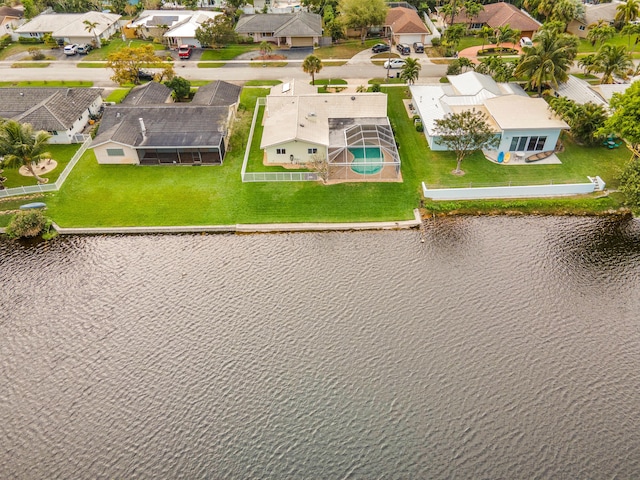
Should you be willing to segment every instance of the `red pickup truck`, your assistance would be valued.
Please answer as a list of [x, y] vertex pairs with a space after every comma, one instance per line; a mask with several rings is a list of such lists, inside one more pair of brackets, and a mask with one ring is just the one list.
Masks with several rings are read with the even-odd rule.
[[193, 46], [189, 45], [180, 45], [178, 49], [178, 54], [180, 59], [189, 59], [193, 51]]

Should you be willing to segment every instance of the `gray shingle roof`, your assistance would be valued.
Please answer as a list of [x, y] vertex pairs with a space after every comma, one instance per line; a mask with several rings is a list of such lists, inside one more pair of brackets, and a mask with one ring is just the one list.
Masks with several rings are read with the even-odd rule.
[[171, 94], [171, 89], [163, 84], [156, 82], [149, 82], [147, 84], [135, 87], [122, 102], [123, 105], [154, 105], [166, 103]]
[[317, 14], [305, 12], [298, 12], [289, 14], [259, 14], [243, 15], [239, 20], [235, 30], [237, 33], [246, 34], [264, 32], [274, 32], [275, 36], [322, 36], [322, 28], [321, 17]]
[[219, 80], [200, 87], [199, 87], [191, 103], [198, 105], [223, 106], [227, 107], [237, 103], [240, 95], [241, 87], [230, 83]]
[[5, 17], [10, 17], [23, 18], [23, 11], [6, 6], [0, 6], [0, 19], [3, 19]]
[[[101, 121], [100, 132], [93, 142], [93, 147], [109, 141], [112, 141], [136, 147], [194, 147], [219, 146], [229, 109], [224, 107], [176, 104], [165, 104], [161, 105], [136, 107], [120, 105], [106, 108]], [[139, 118], [143, 121], [147, 134], [143, 136]]]
[[101, 94], [103, 90], [98, 88], [0, 88], [0, 117], [9, 118], [25, 123], [30, 123], [36, 130], [55, 131], [69, 130], [73, 124], [84, 112]]

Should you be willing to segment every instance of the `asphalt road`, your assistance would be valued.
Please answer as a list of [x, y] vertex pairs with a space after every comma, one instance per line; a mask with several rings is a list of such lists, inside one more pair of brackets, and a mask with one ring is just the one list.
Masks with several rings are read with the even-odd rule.
[[[309, 75], [303, 72], [301, 66], [302, 60], [288, 60], [287, 67], [262, 67], [250, 66], [245, 62], [228, 62], [234, 64], [234, 68], [223, 67], [217, 68], [197, 68], [197, 61], [175, 61], [176, 74], [189, 80], [215, 80], [240, 81], [270, 79], [310, 79]], [[47, 68], [12, 68], [16, 61], [6, 61], [0, 62], [0, 81], [20, 81], [49, 79], [54, 80], [85, 80], [94, 82], [96, 86], [110, 87], [117, 86], [109, 78], [112, 74], [111, 70], [99, 68], [76, 68], [76, 62], [64, 60], [60, 61], [52, 61]], [[383, 67], [372, 65], [369, 59], [354, 59], [349, 60], [348, 64], [340, 66], [327, 66], [315, 77], [319, 79], [339, 78], [350, 80], [360, 80], [386, 76], [386, 71]], [[418, 83], [431, 83], [446, 74], [446, 65], [435, 65], [425, 59], [422, 63], [422, 68]]]

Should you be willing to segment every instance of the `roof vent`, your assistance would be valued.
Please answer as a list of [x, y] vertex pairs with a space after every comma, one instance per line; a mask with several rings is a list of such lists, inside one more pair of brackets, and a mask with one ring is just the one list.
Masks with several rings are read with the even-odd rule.
[[352, 96], [351, 99], [353, 101], [355, 101], [356, 97], [354, 96]]
[[21, 96], [24, 96], [24, 93], [22, 92], [21, 91], [19, 95]]
[[301, 123], [300, 125], [299, 123], [300, 127], [304, 127], [305, 125]]
[[316, 113], [314, 112], [309, 112], [308, 115], [308, 117], [316, 117]]

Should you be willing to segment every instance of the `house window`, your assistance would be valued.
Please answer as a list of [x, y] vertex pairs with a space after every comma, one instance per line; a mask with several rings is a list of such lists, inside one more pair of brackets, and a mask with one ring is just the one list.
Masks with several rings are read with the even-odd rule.
[[51, 133], [49, 134], [56, 136], [54, 135], [58, 135], [58, 132], [56, 131], [48, 131], [48, 133]]
[[118, 156], [121, 157], [125, 155], [124, 152], [124, 150], [120, 148], [115, 148], [117, 149], [107, 149], [106, 148], [107, 156], [114, 157]]
[[531, 137], [513, 137], [510, 146], [509, 151], [543, 151], [547, 138], [546, 136], [533, 136]]
[[276, 154], [281, 155], [282, 155], [286, 154], [286, 149], [282, 148], [278, 148], [277, 150], [276, 148]]
[[317, 148], [308, 148], [308, 154], [316, 154], [317, 152]]
[[582, 31], [586, 30], [586, 27], [584, 25], [580, 25], [579, 28], [580, 31]]
[[271, 37], [273, 36], [273, 32], [262, 32], [261, 35], [263, 37]]
[[484, 24], [482, 23], [472, 23], [470, 28], [473, 29], [480, 29], [482, 28]]

